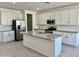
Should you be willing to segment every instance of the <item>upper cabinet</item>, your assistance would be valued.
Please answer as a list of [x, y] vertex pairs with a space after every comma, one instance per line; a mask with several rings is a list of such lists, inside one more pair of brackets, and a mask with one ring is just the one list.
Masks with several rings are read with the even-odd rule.
[[46, 24], [47, 14], [40, 14], [39, 17], [39, 22], [38, 20], [39, 24]]
[[78, 9], [77, 8], [75, 9], [70, 9], [70, 25], [78, 25]]
[[1, 18], [1, 25], [5, 25], [8, 24], [8, 20], [6, 19], [9, 19], [10, 15], [11, 14], [5, 11], [3, 13], [1, 10], [1, 16], [0, 14]]
[[54, 12], [50, 13], [39, 14], [37, 17], [40, 19], [37, 21], [39, 24], [47, 24], [47, 20], [51, 18], [51, 19], [55, 19], [56, 17], [55, 18], [56, 13]]
[[65, 10], [62, 10], [61, 13], [61, 21], [62, 25], [65, 25], [70, 23], [69, 18], [69, 9]]
[[60, 25], [61, 23], [61, 12], [59, 11], [56, 12], [55, 20], [55, 24]]
[[21, 12], [17, 11], [15, 12], [11, 12], [13, 16], [13, 19], [22, 19], [23, 17]]
[[79, 7], [78, 9], [78, 26], [79, 24]]
[[79, 8], [74, 8], [70, 9], [72, 8], [66, 8], [68, 9], [59, 10], [54, 12], [54, 11], [50, 13], [46, 13], [40, 14], [40, 18], [39, 16], [40, 20], [39, 22], [41, 22], [41, 24], [46, 24], [47, 19], [50, 19], [51, 16], [51, 19], [55, 19], [55, 24], [58, 25], [79, 25]]
[[0, 15], [1, 21], [0, 19], [1, 23], [0, 24], [3, 25], [12, 25], [12, 20], [15, 19], [22, 19], [23, 16], [22, 15], [21, 11], [17, 11], [7, 10], [2, 10], [0, 11]]
[[56, 13], [57, 12], [54, 12], [50, 13], [46, 13], [47, 15], [47, 19], [45, 20], [52, 18], [50, 19], [55, 19]]

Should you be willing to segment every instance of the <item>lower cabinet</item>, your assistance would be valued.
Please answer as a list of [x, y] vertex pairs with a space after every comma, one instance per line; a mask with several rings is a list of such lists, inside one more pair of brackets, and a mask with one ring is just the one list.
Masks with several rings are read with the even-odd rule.
[[6, 31], [8, 32], [3, 32], [2, 41], [3, 42], [7, 42], [15, 40], [14, 39], [14, 31]]
[[77, 47], [79, 45], [79, 41], [77, 37], [79, 35], [76, 33], [66, 33], [65, 35], [64, 33], [63, 39], [64, 40], [62, 40], [64, 44], [72, 45], [73, 46]]
[[0, 42], [2, 42], [2, 32], [0, 32]]
[[79, 33], [72, 33], [62, 32], [58, 32], [54, 31], [53, 34], [61, 34], [63, 36], [62, 41], [62, 43], [73, 46], [78, 47], [79, 43]]

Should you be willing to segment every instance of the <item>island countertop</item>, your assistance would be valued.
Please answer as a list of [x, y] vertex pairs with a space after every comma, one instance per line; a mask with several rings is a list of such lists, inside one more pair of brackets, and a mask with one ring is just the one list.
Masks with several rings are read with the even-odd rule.
[[27, 32], [20, 32], [24, 35], [27, 35], [34, 36], [39, 38], [51, 40], [55, 40], [55, 39], [60, 37], [63, 36], [59, 34], [47, 33], [40, 33], [36, 31], [28, 31], [30, 32], [25, 33]]

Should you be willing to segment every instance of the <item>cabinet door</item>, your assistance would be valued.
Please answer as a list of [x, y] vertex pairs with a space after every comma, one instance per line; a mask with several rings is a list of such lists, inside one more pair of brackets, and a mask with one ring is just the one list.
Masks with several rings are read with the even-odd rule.
[[65, 34], [63, 38], [63, 43], [74, 46], [77, 46], [77, 41], [76, 43], [77, 38], [76, 40], [76, 34], [72, 33], [67, 33], [67, 35]]
[[46, 16], [47, 20], [51, 18], [52, 18], [52, 17], [51, 13], [47, 13], [47, 18]]
[[2, 37], [3, 33], [1, 31], [0, 33], [0, 42], [2, 42]]
[[39, 17], [39, 23], [42, 24], [46, 24], [47, 16], [47, 14], [40, 14]]
[[60, 25], [61, 25], [61, 11], [57, 11], [56, 14], [55, 21], [56, 19], [55, 24]]
[[7, 11], [2, 11], [1, 14], [1, 24], [4, 25], [8, 25], [8, 22], [10, 15]]
[[55, 19], [56, 12], [51, 12], [53, 13], [47, 13], [47, 19], [51, 19], [49, 18], [54, 19]]
[[14, 39], [14, 31], [11, 31], [9, 32], [10, 36], [10, 41], [13, 41]]
[[77, 13], [78, 9], [70, 9], [70, 24], [73, 25], [77, 25], [78, 23], [78, 11]]
[[66, 44], [67, 44], [68, 40], [68, 35], [69, 34], [65, 33], [64, 32], [62, 42]]
[[11, 39], [9, 38], [10, 36], [9, 32], [3, 32], [3, 40], [1, 41], [6, 42], [7, 42]]
[[23, 16], [21, 12], [18, 12], [17, 18], [18, 17], [19, 19], [23, 19]]
[[76, 44], [76, 34], [72, 33], [68, 33], [68, 44], [73, 45], [75, 46]]
[[78, 26], [79, 24], [79, 7], [78, 9]]
[[69, 18], [69, 10], [67, 9], [68, 10], [64, 10], [60, 13], [62, 14], [61, 19], [62, 25], [66, 25], [70, 23]]
[[8, 25], [12, 25], [12, 23], [13, 17], [12, 19], [13, 15], [12, 12], [8, 12], [9, 14], [7, 22]]

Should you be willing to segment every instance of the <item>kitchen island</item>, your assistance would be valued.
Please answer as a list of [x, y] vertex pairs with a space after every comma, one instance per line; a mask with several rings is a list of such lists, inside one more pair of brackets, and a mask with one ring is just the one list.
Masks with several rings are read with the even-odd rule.
[[23, 36], [23, 42], [24, 46], [25, 46], [41, 54], [45, 56], [52, 57], [56, 57], [60, 55], [62, 47], [62, 36], [60, 35], [50, 34], [52, 33], [48, 34], [50, 33], [40, 33], [36, 31], [32, 31], [27, 33], [26, 32], [22, 32]]

